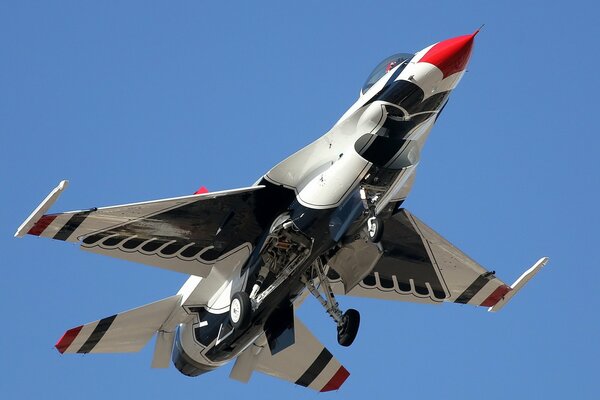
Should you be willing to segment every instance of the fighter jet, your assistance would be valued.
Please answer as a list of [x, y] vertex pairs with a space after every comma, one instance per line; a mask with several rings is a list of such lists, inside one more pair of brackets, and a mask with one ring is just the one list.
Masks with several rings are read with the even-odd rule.
[[61, 353], [114, 353], [139, 351], [156, 335], [152, 367], [167, 368], [171, 359], [178, 370], [187, 376], [198, 376], [235, 360], [230, 377], [247, 383], [255, 370], [319, 391], [338, 390], [350, 374], [297, 317], [295, 311], [309, 294], [313, 294], [333, 320], [340, 346], [350, 346], [358, 333], [360, 317], [356, 309], [341, 310], [336, 295], [343, 295], [433, 304], [446, 302], [482, 306], [497, 312], [549, 261], [544, 256], [510, 287], [461, 251], [402, 206], [413, 185], [421, 151], [432, 128], [465, 71], [477, 32], [438, 42], [414, 54], [402, 53], [390, 56], [377, 65], [367, 79], [357, 100], [326, 134], [273, 167], [250, 187], [214, 192], [202, 188], [192, 195], [153, 201], [59, 213], [46, 213], [69, 183], [63, 180], [18, 228], [15, 236], [31, 235], [78, 243], [83, 250], [191, 275], [175, 296], [69, 329], [54, 346]]

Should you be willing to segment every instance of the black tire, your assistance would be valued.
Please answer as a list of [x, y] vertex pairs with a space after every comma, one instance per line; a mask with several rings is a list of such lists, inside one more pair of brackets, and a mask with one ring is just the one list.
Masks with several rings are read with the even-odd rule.
[[377, 217], [375, 218], [374, 218], [371, 225], [371, 229], [369, 229], [367, 225], [367, 231], [369, 239], [372, 243], [377, 243], [382, 239], [384, 225], [382, 220], [378, 217]]
[[234, 328], [234, 329], [241, 330], [245, 329], [248, 325], [251, 319], [252, 311], [251, 303], [248, 294], [242, 291], [235, 293], [231, 300], [230, 307], [230, 319]]
[[360, 315], [358, 311], [354, 309], [348, 309], [344, 314], [342, 318], [342, 324], [338, 326], [337, 340], [340, 345], [347, 347], [351, 345], [355, 339], [357, 335], [360, 323]]

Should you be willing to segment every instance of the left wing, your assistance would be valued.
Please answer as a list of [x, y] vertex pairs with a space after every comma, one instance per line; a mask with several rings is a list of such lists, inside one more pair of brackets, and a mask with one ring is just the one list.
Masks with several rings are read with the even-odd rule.
[[264, 333], [258, 340], [239, 355], [229, 377], [246, 383], [250, 379], [253, 369], [287, 381], [322, 392], [338, 390], [350, 374], [332, 354], [319, 341], [298, 318], [294, 316], [295, 343], [272, 356]]
[[236, 263], [245, 261], [256, 242], [271, 221], [269, 213], [277, 212], [278, 207], [269, 203], [269, 193], [261, 193], [265, 186], [259, 186], [138, 203], [53, 214], [44, 214], [67, 185], [64, 180], [39, 206], [17, 231], [15, 236], [21, 237], [26, 234], [79, 243], [84, 250], [189, 274], [206, 277], [216, 262], [226, 259]]
[[489, 307], [492, 312], [501, 308], [525, 283], [547, 263], [548, 258], [542, 258], [510, 287], [497, 277], [494, 271], [488, 271], [408, 211], [403, 209], [384, 221], [384, 233], [380, 245], [375, 245], [360, 238], [345, 245], [328, 263], [332, 270], [327, 274], [335, 292], [355, 296], [434, 304], [449, 302]]

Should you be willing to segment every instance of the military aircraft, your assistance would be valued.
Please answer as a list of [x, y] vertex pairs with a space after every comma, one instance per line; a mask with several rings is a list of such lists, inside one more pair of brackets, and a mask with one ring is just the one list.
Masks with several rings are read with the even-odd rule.
[[246, 383], [255, 370], [319, 391], [337, 390], [350, 374], [296, 316], [295, 310], [309, 293], [315, 296], [335, 323], [339, 345], [350, 346], [357, 334], [360, 318], [357, 310], [341, 310], [335, 295], [344, 295], [435, 304], [449, 302], [487, 307], [492, 311], [500, 310], [549, 260], [544, 256], [510, 287], [463, 253], [402, 206], [412, 186], [421, 151], [432, 128], [465, 71], [477, 32], [442, 41], [413, 54], [398, 53], [383, 60], [369, 75], [357, 100], [326, 134], [273, 167], [251, 187], [209, 193], [204, 187], [189, 196], [61, 213], [45, 214], [69, 183], [63, 180], [18, 228], [15, 237], [27, 234], [78, 243], [85, 250], [191, 275], [177, 295], [68, 330], [55, 345], [60, 353], [111, 353], [139, 351], [156, 334], [152, 367], [167, 368], [172, 360], [179, 372], [195, 377], [236, 359], [230, 377]]

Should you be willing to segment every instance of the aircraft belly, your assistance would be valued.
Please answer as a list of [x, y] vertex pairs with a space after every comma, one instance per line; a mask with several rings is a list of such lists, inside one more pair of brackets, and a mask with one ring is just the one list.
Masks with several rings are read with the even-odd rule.
[[335, 149], [333, 149], [328, 134], [326, 134], [307, 146], [285, 159], [270, 170], [265, 176], [271, 182], [290, 188], [296, 188], [306, 179], [320, 170], [326, 169], [335, 158]]
[[[363, 208], [359, 197], [355, 202], [351, 196], [358, 196], [358, 186], [364, 186], [378, 191], [376, 214], [383, 212], [390, 203], [406, 197], [412, 186], [422, 147], [436, 119], [437, 112], [445, 103], [448, 93], [447, 87], [441, 93], [438, 86], [426, 94], [413, 82], [401, 81], [382, 92], [381, 99], [364, 105], [338, 124], [328, 133], [275, 166], [263, 177], [269, 182], [295, 191], [297, 203], [288, 209], [296, 227], [318, 243], [305, 263], [277, 289], [267, 297], [254, 316], [252, 325], [244, 332], [234, 332], [229, 319], [229, 303], [231, 295], [246, 285], [248, 270], [242, 276], [238, 264], [227, 274], [207, 278], [199, 283], [186, 302], [186, 310], [191, 317], [179, 328], [177, 346], [181, 354], [178, 361], [182, 368], [201, 372], [216, 368], [234, 358], [263, 333], [265, 321], [287, 299], [293, 299], [302, 289], [294, 285], [305, 266], [343, 236]], [[363, 278], [380, 256], [376, 250], [369, 258], [347, 271], [341, 271], [350, 285], [347, 290]], [[207, 299], [204, 294], [209, 286], [214, 296]]]
[[339, 206], [345, 198], [359, 183], [369, 170], [371, 164], [359, 155], [352, 149], [345, 154], [341, 153], [338, 160], [331, 165], [328, 169], [314, 177], [301, 188], [298, 190], [297, 199], [299, 203], [306, 207], [320, 209], [333, 208]]
[[259, 371], [320, 392], [338, 390], [350, 374], [323, 344], [312, 335], [295, 314], [295, 308], [312, 292], [337, 324], [339, 345], [349, 346], [355, 339], [360, 319], [357, 309], [341, 310], [333, 294], [433, 304], [448, 302], [486, 306], [490, 312], [500, 310], [549, 260], [545, 256], [511, 285], [507, 285], [401, 206], [412, 188], [422, 149], [449, 96], [464, 74], [477, 32], [436, 43], [415, 54], [398, 53], [382, 61], [369, 76], [358, 99], [327, 133], [276, 165], [251, 187], [208, 193], [202, 188], [192, 195], [46, 215], [69, 181], [63, 181], [51, 192], [16, 231], [16, 238], [27, 234], [78, 243], [84, 250], [191, 275], [176, 295], [67, 330], [55, 346], [60, 353], [120, 353], [138, 351], [156, 334], [152, 368], [167, 368], [170, 356], [176, 368], [184, 375], [197, 376], [215, 369], [238, 357], [230, 377], [247, 383], [253, 371]]
[[366, 123], [361, 123], [362, 116], [368, 107], [356, 111], [353, 115], [335, 125], [332, 129], [315, 141], [285, 159], [272, 168], [265, 176], [270, 182], [297, 190], [307, 185], [314, 177], [318, 176], [340, 160], [340, 155], [344, 153], [344, 158], [351, 151], [356, 141], [363, 134], [373, 129], [369, 127], [370, 121]]

